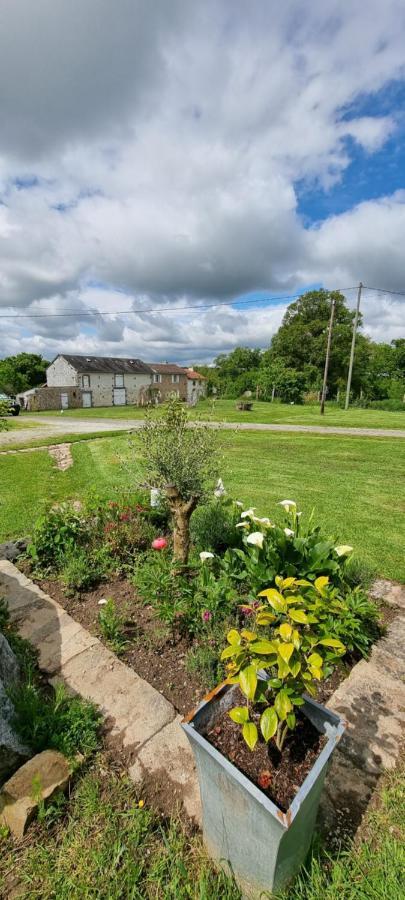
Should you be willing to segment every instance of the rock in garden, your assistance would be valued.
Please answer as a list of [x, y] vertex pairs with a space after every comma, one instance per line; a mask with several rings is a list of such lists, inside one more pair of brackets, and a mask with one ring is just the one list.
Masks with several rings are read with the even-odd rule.
[[29, 541], [27, 538], [23, 538], [13, 541], [8, 541], [0, 544], [0, 559], [4, 559], [13, 562], [17, 560], [20, 555], [26, 551]]
[[29, 750], [22, 743], [12, 727], [13, 709], [12, 704], [6, 692], [19, 677], [19, 669], [17, 660], [4, 635], [0, 632], [0, 783], [12, 773], [29, 755]]
[[22, 766], [3, 786], [0, 793], [0, 823], [8, 827], [14, 836], [18, 839], [22, 838], [28, 825], [34, 816], [40, 803], [49, 799], [58, 791], [64, 791], [68, 785], [71, 772], [71, 767], [67, 759], [59, 752], [52, 750], [46, 750], [34, 757]]

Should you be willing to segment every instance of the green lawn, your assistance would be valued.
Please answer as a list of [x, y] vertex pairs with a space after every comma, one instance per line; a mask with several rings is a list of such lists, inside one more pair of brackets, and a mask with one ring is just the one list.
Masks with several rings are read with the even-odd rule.
[[[313, 405], [291, 406], [286, 404], [255, 401], [251, 412], [243, 412], [237, 411], [235, 400], [217, 400], [214, 405], [211, 400], [199, 402], [197, 409], [191, 411], [193, 416], [197, 415], [206, 418], [213, 418], [218, 421], [287, 424], [297, 424], [350, 427], [401, 429], [405, 430], [405, 411], [394, 412], [381, 410], [352, 408], [347, 411], [339, 408], [333, 403], [326, 405], [325, 416], [320, 416], [319, 407]], [[122, 419], [143, 418], [146, 409], [134, 406], [64, 410], [64, 416], [75, 418], [118, 418]], [[60, 415], [59, 411], [47, 411], [41, 415]]]
[[[405, 532], [405, 507], [403, 489], [405, 470], [405, 442], [396, 439], [344, 437], [331, 435], [285, 434], [244, 432], [238, 433], [226, 432], [223, 436], [224, 446], [221, 473], [228, 491], [235, 497], [273, 517], [279, 514], [276, 504], [279, 499], [293, 498], [307, 514], [315, 507], [317, 520], [341, 542], [352, 544], [358, 555], [374, 566], [380, 575], [405, 581], [405, 563], [403, 549], [403, 536]], [[122, 435], [73, 444], [74, 466], [64, 472], [57, 471], [46, 451], [0, 457], [0, 539], [27, 534], [42, 507], [63, 499], [83, 496], [91, 489], [112, 495], [115, 490], [135, 487], [142, 475], [138, 464], [132, 472], [127, 465], [131, 453], [128, 435]]]
[[[17, 852], [11, 839], [0, 831], [0, 896], [32, 900], [43, 898], [59, 900], [214, 900], [241, 900], [240, 892], [231, 879], [217, 872], [206, 856], [199, 836], [190, 837], [177, 822], [160, 820], [142, 799], [124, 773], [112, 772], [101, 756], [78, 780], [68, 804], [50, 806], [41, 822], [32, 824]], [[404, 834], [405, 799], [403, 768], [387, 774], [381, 786], [378, 801], [363, 823], [360, 838], [355, 846], [334, 859], [314, 857], [283, 897], [287, 900], [403, 900], [403, 874], [405, 865]]]

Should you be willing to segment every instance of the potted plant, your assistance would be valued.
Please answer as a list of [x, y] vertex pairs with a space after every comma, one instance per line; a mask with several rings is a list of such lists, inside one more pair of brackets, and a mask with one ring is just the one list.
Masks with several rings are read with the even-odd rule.
[[303, 863], [311, 841], [321, 792], [331, 754], [345, 727], [341, 718], [315, 701], [316, 684], [332, 671], [333, 664], [346, 650], [340, 640], [319, 630], [324, 605], [328, 602], [328, 577], [322, 575], [313, 583], [303, 579], [276, 577], [276, 587], [262, 591], [257, 602], [243, 609], [249, 613], [250, 628], [230, 630], [221, 658], [227, 661], [228, 678], [184, 721], [183, 727], [191, 743], [196, 760], [202, 801], [204, 840], [211, 857], [229, 866], [246, 897], [259, 898], [263, 892], [282, 889]]

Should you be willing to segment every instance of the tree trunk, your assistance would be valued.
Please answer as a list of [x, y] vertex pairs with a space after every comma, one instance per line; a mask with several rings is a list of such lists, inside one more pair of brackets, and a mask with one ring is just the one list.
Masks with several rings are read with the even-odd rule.
[[173, 534], [173, 551], [174, 559], [183, 565], [187, 565], [190, 547], [190, 521], [191, 515], [197, 504], [199, 498], [195, 496], [186, 501], [180, 495], [176, 487], [172, 485], [169, 485], [165, 488], [173, 518], [174, 525]]

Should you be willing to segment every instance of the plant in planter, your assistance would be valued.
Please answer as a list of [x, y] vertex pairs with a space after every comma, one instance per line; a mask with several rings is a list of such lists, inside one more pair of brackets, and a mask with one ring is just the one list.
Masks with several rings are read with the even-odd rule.
[[[203, 814], [203, 829], [206, 846], [214, 859], [227, 861], [241, 886], [245, 897], [258, 898], [263, 892], [282, 889], [304, 861], [311, 839], [321, 792], [329, 759], [345, 727], [339, 717], [313, 700], [317, 682], [327, 675], [345, 649], [339, 638], [321, 631], [320, 618], [328, 601], [329, 580], [326, 576], [318, 577], [314, 584], [305, 579], [276, 577], [276, 588], [268, 588], [261, 592], [257, 605], [252, 602], [249, 629], [230, 629], [221, 658], [228, 661], [228, 680], [205, 700], [183, 725], [193, 747], [199, 775]], [[291, 768], [285, 775], [289, 786], [298, 780], [296, 793], [286, 793], [289, 802], [274, 802], [273, 783], [288, 751]], [[306, 752], [302, 736], [309, 730], [317, 748], [300, 778], [293, 760]], [[242, 757], [247, 753], [250, 760], [261, 757], [256, 771]], [[227, 721], [231, 730], [230, 751], [226, 745]], [[230, 720], [240, 726], [243, 741], [230, 724]], [[260, 769], [264, 758], [273, 771]]]
[[173, 398], [169, 402], [163, 415], [156, 418], [148, 417], [144, 427], [138, 432], [137, 436], [141, 444], [147, 476], [150, 485], [164, 490], [173, 518], [173, 553], [175, 560], [187, 565], [190, 547], [190, 522], [191, 516], [204, 494], [208, 480], [216, 474], [215, 460], [217, 448], [217, 435], [215, 430], [197, 422], [190, 425], [187, 411], [178, 398]]

